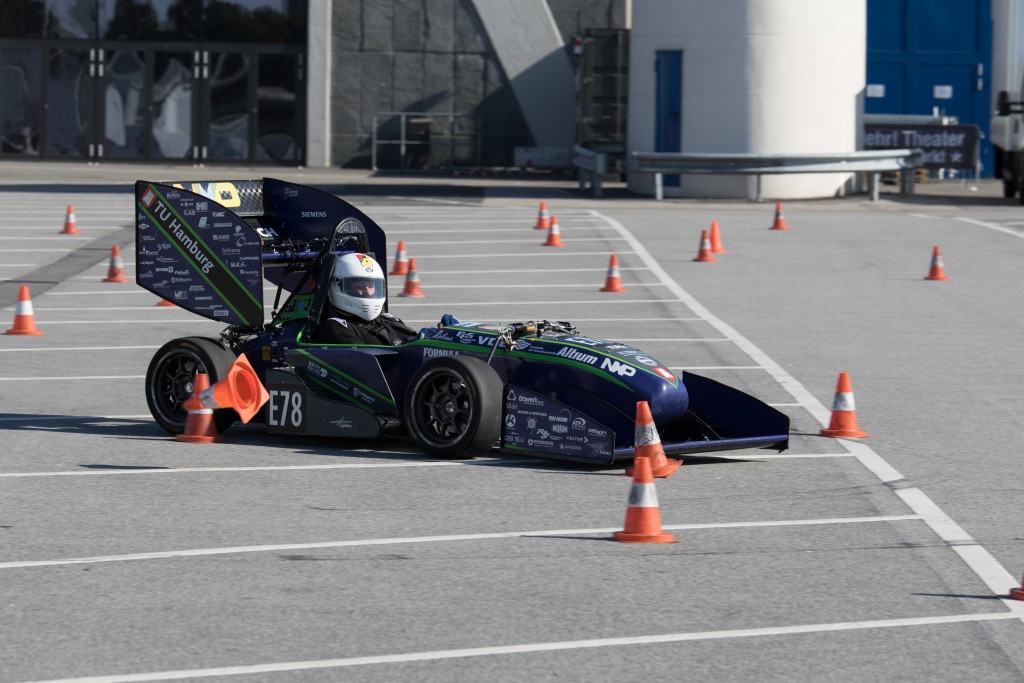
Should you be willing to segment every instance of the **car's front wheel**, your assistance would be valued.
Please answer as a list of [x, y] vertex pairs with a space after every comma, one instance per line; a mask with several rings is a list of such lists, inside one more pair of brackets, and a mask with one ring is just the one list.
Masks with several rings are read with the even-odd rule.
[[470, 456], [474, 452], [487, 451], [495, 445], [500, 435], [502, 381], [491, 367], [479, 359], [463, 356], [451, 356], [433, 359], [422, 366], [412, 378], [405, 398], [405, 420], [407, 428], [419, 448], [432, 456], [449, 458]]
[[[235, 359], [234, 355], [212, 339], [196, 337], [174, 339], [161, 347], [150, 362], [146, 377], [146, 398], [151, 413], [158, 424], [171, 434], [179, 434], [184, 431], [187, 413], [182, 404], [193, 394], [195, 374], [206, 373], [211, 385], [224, 378]], [[214, 410], [214, 421], [218, 432], [224, 432], [237, 418], [237, 413], [230, 409]]]

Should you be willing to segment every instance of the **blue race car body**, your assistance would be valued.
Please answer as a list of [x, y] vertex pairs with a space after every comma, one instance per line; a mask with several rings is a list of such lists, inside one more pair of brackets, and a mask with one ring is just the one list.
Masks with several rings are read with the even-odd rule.
[[[244, 353], [271, 396], [256, 420], [273, 433], [335, 437], [373, 438], [383, 433], [407, 432], [427, 454], [456, 457], [493, 448], [565, 460], [603, 464], [633, 457], [636, 402], [647, 401], [667, 454], [759, 447], [784, 448], [788, 445], [788, 417], [752, 396], [696, 374], [674, 372], [651, 355], [627, 345], [586, 336], [566, 322], [541, 320], [518, 323], [457, 322], [398, 346], [310, 344], [325, 305], [327, 280], [338, 255], [352, 251], [371, 254], [384, 265], [387, 253], [385, 232], [369, 217], [344, 200], [316, 189], [268, 178], [263, 180], [171, 183], [140, 181], [136, 184], [137, 284], [188, 310], [228, 325], [219, 338], [187, 337], [170, 341], [155, 354], [146, 376], [147, 401], [157, 423], [174, 434], [185, 428], [184, 400], [192, 393], [195, 372], [206, 372], [215, 383], [237, 356]], [[263, 289], [265, 279], [278, 288], [270, 321], [264, 321]], [[216, 411], [217, 426], [223, 431], [236, 417], [233, 410]]]

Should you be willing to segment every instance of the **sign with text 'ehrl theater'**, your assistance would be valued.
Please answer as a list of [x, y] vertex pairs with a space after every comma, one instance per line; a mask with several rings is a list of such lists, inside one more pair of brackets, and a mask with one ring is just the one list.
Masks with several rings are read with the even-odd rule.
[[880, 124], [865, 124], [865, 149], [875, 150], [892, 149], [922, 149], [924, 153], [923, 166], [927, 168], [942, 168], [975, 169], [978, 156], [979, 129], [976, 125]]

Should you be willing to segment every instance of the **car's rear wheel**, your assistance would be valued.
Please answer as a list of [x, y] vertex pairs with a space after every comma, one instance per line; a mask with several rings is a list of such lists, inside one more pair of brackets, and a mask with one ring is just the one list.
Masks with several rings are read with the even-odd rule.
[[470, 456], [475, 452], [487, 451], [495, 445], [500, 436], [502, 382], [495, 371], [480, 359], [462, 356], [434, 358], [419, 369], [410, 382], [405, 401], [405, 419], [408, 430], [419, 447], [429, 455], [449, 458]]
[[[212, 339], [197, 337], [189, 337], [172, 340], [159, 349], [149, 364], [146, 377], [146, 398], [151, 413], [158, 424], [173, 435], [184, 432], [187, 413], [182, 404], [193, 394], [195, 374], [200, 373], [207, 374], [211, 385], [223, 378], [236, 357]], [[214, 411], [214, 421], [218, 432], [222, 432], [231, 426], [238, 417], [234, 410], [222, 409]]]

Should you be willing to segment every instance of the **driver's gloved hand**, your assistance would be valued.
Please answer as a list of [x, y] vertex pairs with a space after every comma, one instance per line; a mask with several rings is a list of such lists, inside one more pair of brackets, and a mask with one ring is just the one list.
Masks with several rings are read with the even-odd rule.
[[461, 324], [461, 320], [450, 314], [444, 314], [441, 319], [440, 324], [441, 328], [442, 327]]

